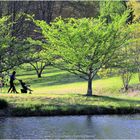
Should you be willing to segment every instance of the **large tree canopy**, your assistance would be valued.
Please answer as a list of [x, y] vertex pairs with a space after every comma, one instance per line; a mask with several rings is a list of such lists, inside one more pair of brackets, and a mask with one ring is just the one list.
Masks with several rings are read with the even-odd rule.
[[128, 29], [130, 25], [125, 24], [128, 15], [129, 14], [125, 13], [122, 15], [116, 15], [112, 18], [112, 22], [108, 24], [101, 18], [96, 19], [90, 18], [86, 18], [78, 19], [70, 18], [66, 19], [58, 18], [53, 22], [49, 25], [44, 21], [35, 21], [38, 26], [42, 29], [42, 33], [47, 42], [45, 46], [44, 44], [44, 50], [45, 48], [47, 54], [49, 54], [53, 57], [57, 57], [58, 59], [57, 60], [52, 62], [53, 64], [61, 69], [63, 69], [80, 76], [80, 77], [85, 79], [88, 80], [88, 89], [87, 93], [88, 95], [92, 95], [92, 80], [99, 70], [102, 67], [111, 60], [111, 59], [115, 54], [116, 50], [121, 48], [125, 46], [125, 45], [129, 39], [129, 34], [130, 30]]

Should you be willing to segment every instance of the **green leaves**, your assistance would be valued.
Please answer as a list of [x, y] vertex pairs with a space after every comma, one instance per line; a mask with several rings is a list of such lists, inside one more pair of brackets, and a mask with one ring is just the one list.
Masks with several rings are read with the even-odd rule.
[[125, 11], [123, 15], [116, 14], [113, 18], [112, 16], [112, 21], [108, 24], [100, 17], [96, 19], [90, 18], [84, 18], [78, 19], [70, 18], [62, 19], [61, 17], [57, 18], [49, 25], [44, 21], [35, 21], [36, 25], [40, 27], [41, 28], [41, 32], [44, 37], [46, 40], [47, 44], [43, 46], [45, 51], [46, 49], [46, 54], [48, 54], [59, 59], [59, 61], [53, 61], [52, 63], [56, 66], [57, 66], [61, 69], [65, 69], [76, 74], [80, 72], [80, 73], [84, 74], [84, 78], [88, 76], [89, 70], [92, 70], [93, 75], [104, 65], [109, 62], [111, 58], [115, 55], [115, 51], [121, 47], [125, 42], [126, 44], [129, 34], [128, 26], [125, 24], [128, 15]]

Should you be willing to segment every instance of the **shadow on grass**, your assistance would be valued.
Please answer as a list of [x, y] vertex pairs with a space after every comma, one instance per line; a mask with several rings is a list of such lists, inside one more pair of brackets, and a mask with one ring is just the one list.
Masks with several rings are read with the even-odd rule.
[[[76, 103], [70, 104], [66, 98], [66, 100], [62, 98], [58, 98], [56, 99], [49, 99], [49, 104], [45, 105], [41, 104], [22, 106], [18, 106], [15, 108], [13, 108], [12, 113], [13, 116], [45, 116], [62, 115], [86, 115], [103, 114], [129, 114], [140, 113], [140, 111], [139, 107], [135, 106], [111, 106], [97, 105], [91, 104], [91, 105], [79, 103], [80, 104]], [[97, 96], [93, 99], [96, 100], [96, 98], [101, 98], [106, 101], [107, 100], [112, 101], [114, 100], [115, 102], [119, 100], [120, 102], [120, 99], [116, 100], [116, 97], [115, 99], [111, 97], [108, 98], [103, 96]], [[125, 100], [121, 99], [121, 101], [125, 101], [132, 102], [131, 100]], [[92, 98], [87, 98], [90, 99]]]
[[[106, 105], [111, 102], [121, 103], [120, 106], [123, 106], [122, 103], [128, 103], [132, 105], [133, 103], [133, 105], [140, 104], [140, 100], [124, 99], [115, 97], [103, 96], [94, 95], [90, 97], [88, 96], [84, 96], [80, 94], [74, 94], [76, 95], [69, 96], [67, 97], [62, 95], [62, 96], [55, 98], [46, 97], [41, 99], [42, 103], [43, 102], [47, 101], [49, 105], [67, 105], [65, 106], [70, 105], [75, 106], [79, 105], [77, 106], [81, 105], [79, 106], [89, 105], [90, 102], [91, 106], [94, 105], [94, 102], [99, 102], [98, 106], [99, 105], [100, 107], [100, 103], [105, 102], [106, 102]], [[34, 99], [37, 100], [38, 100], [38, 98]]]
[[63, 73], [61, 74], [62, 73], [50, 76], [44, 77], [37, 79], [38, 78], [34, 79], [29, 79], [28, 83], [29, 82], [32, 84], [34, 84], [38, 86], [38, 87], [43, 86], [49, 86], [58, 85], [72, 83], [86, 81], [82, 79], [77, 76], [74, 75], [69, 73]]
[[[132, 99], [122, 99], [122, 98], [110, 97], [110, 96], [100, 96], [100, 95], [86, 96], [85, 94], [84, 96], [86, 96], [88, 100], [88, 98], [90, 99], [90, 98], [95, 98], [95, 99], [97, 98], [103, 101], [112, 101], [112, 102], [128, 102], [128, 103], [136, 103], [136, 104], [140, 104], [140, 100], [132, 100]], [[83, 95], [82, 95], [83, 96]]]
[[[50, 67], [49, 67], [45, 69], [42, 74], [42, 78], [37, 78], [37, 75], [35, 71], [34, 70], [28, 71], [24, 71], [21, 73], [17, 73], [17, 78], [18, 76], [22, 76], [23, 80], [28, 84], [32, 85], [32, 84], [38, 87], [48, 86], [59, 85], [73, 83], [86, 81], [84, 80], [79, 77], [81, 75], [77, 76], [66, 71], [63, 71], [56, 68]], [[96, 80], [100, 78], [97, 75], [94, 80], [96, 79]], [[17, 85], [19, 85], [18, 81], [16, 84]], [[51, 73], [53, 75], [48, 75]], [[18, 78], [21, 79], [20, 77]]]
[[47, 74], [48, 72], [48, 74], [53, 73], [61, 72], [62, 70], [52, 67], [47, 67], [49, 68], [45, 68], [47, 69], [43, 71], [43, 74]]
[[[116, 98], [118, 97], [99, 96], [97, 95], [90, 97], [85, 96], [77, 94], [72, 96], [62, 96], [54, 98], [47, 97], [43, 98], [34, 98], [33, 101], [38, 100], [40, 100], [40, 102], [28, 102], [23, 104], [17, 103], [18, 104], [12, 103], [13, 104], [10, 111], [11, 112], [11, 116], [44, 116], [63, 115], [85, 115], [104, 114], [129, 114], [140, 113], [140, 109], [139, 106], [136, 105], [140, 103], [140, 101], [138, 100], [126, 99]], [[118, 103], [117, 106], [113, 104], [111, 106], [110, 102], [116, 102]], [[105, 102], [105, 104], [102, 104], [102, 102]], [[131, 104], [125, 104], [126, 102]], [[21, 100], [24, 102], [24, 99]], [[93, 103], [96, 102], [95, 104]], [[98, 105], [97, 103], [98, 101]], [[124, 102], [124, 106], [123, 104]]]
[[[23, 70], [21, 74], [20, 72], [16, 74], [18, 75], [16, 76], [33, 76], [33, 74], [36, 78], [37, 76], [37, 74], [35, 70], [33, 69], [29, 70], [31, 71], [25, 70]], [[62, 70], [51, 67], [47, 67], [49, 68], [45, 67], [47, 68], [43, 70], [45, 71], [42, 72], [42, 78], [44, 74], [48, 74], [53, 73], [62, 72], [60, 71]]]
[[19, 73], [18, 72], [17, 76], [26, 76], [24, 77], [31, 76], [36, 76], [36, 72], [34, 71], [30, 71], [32, 72], [25, 71], [27, 72]]

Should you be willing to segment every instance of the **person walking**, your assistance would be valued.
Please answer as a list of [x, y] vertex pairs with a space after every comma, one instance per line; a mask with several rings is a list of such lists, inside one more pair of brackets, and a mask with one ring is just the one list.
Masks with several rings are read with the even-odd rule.
[[12, 75], [10, 75], [10, 87], [8, 91], [9, 94], [10, 90], [12, 94], [12, 92], [17, 93], [18, 93], [16, 90], [14, 83], [14, 81], [16, 78], [15, 79], [16, 71], [13, 71]]

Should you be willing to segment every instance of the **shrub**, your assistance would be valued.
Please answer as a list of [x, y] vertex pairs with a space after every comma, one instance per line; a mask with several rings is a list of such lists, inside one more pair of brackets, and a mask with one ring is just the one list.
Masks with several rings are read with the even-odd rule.
[[5, 100], [4, 99], [0, 99], [0, 109], [3, 109], [8, 107], [8, 102]]

